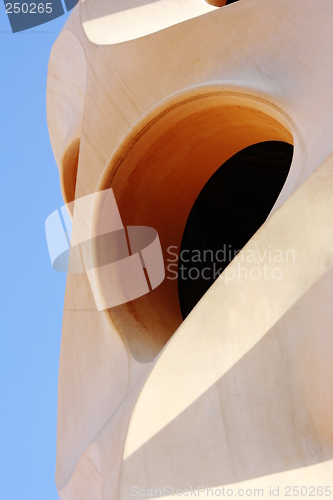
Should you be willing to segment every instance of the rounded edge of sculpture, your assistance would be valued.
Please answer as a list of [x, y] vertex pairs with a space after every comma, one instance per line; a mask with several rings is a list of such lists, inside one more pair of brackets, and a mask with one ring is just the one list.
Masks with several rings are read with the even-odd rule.
[[81, 137], [86, 86], [86, 60], [84, 50], [78, 38], [69, 30], [63, 29], [52, 49], [49, 62], [46, 101], [48, 126], [51, 145], [59, 171], [60, 179], [60, 187], [65, 204], [72, 202], [75, 198], [76, 181]]
[[[135, 124], [110, 158], [97, 184], [96, 191], [113, 188], [124, 225], [146, 225], [158, 230], [164, 255], [171, 244], [179, 249], [182, 235], [188, 215], [198, 194], [211, 175], [228, 159], [246, 146], [267, 140], [281, 140], [294, 144], [295, 128], [291, 119], [268, 97], [255, 90], [236, 85], [218, 83], [191, 87], [177, 93], [162, 101]], [[163, 283], [155, 290], [127, 304], [103, 311], [107, 318], [117, 330], [133, 357], [140, 362], [149, 362], [154, 359], [183, 321], [180, 311], [177, 282], [167, 277]], [[94, 270], [98, 292], [103, 296], [103, 285], [98, 269]], [[94, 206], [91, 228], [98, 224], [98, 207]], [[182, 133], [191, 138], [186, 143], [182, 141]], [[199, 163], [201, 168], [195, 168], [194, 160]], [[177, 164], [182, 164], [182, 169], [177, 168]], [[293, 170], [294, 160], [289, 172]]]
[[[60, 500], [69, 500], [71, 499], [89, 495], [88, 499], [95, 500], [102, 498], [102, 475], [100, 450], [96, 442], [92, 442], [85, 451], [81, 457], [70, 479], [58, 492]], [[89, 491], [87, 491], [87, 486], [86, 479], [88, 476], [90, 481], [89, 486]]]

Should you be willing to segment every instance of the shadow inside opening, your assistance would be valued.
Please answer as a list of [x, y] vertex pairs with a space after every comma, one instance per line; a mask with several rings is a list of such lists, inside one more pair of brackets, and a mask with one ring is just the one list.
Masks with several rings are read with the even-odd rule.
[[293, 146], [285, 142], [277, 141], [267, 141], [247, 147], [230, 158], [214, 173], [205, 185], [194, 203], [186, 223], [180, 250], [178, 270], [178, 289], [181, 312], [184, 320], [217, 278], [265, 221], [273, 207], [283, 187], [289, 172], [293, 155]]

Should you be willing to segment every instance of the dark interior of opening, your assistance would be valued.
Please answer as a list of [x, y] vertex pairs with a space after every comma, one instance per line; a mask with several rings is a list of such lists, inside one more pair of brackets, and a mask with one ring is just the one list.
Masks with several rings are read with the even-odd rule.
[[207, 0], [205, 1], [211, 5], [218, 7], [223, 7], [223, 6], [231, 4], [236, 2], [240, 0]]
[[179, 259], [178, 274], [178, 289], [181, 310], [184, 320], [220, 274], [266, 220], [286, 180], [291, 165], [293, 154], [293, 146], [287, 143], [278, 141], [270, 141], [253, 145], [242, 150], [228, 160], [216, 171], [202, 189], [190, 212], [183, 235]]

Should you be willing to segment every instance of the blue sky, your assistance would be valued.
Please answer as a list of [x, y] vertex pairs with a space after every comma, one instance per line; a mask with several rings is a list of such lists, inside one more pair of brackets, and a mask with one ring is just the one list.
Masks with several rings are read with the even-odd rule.
[[0, 175], [2, 191], [1, 200], [1, 330], [0, 369], [1, 373], [0, 396], [0, 478], [1, 498], [5, 500], [49, 500], [58, 499], [54, 478], [55, 474], [58, 370], [64, 296], [66, 276], [55, 272], [51, 266], [46, 243], [44, 226], [46, 217], [63, 204], [60, 191], [58, 173], [49, 140], [46, 118], [46, 85], [48, 61], [52, 46], [66, 19], [67, 15], [28, 31], [12, 35], [3, 2], [0, 6], [0, 69]]

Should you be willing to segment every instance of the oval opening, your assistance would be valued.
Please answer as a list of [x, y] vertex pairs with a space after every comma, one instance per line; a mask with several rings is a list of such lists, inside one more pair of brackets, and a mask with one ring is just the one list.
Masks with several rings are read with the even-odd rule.
[[[79, 156], [80, 146], [80, 139], [78, 138], [72, 142], [66, 151], [63, 157], [61, 164], [62, 168], [61, 167], [60, 173], [62, 193], [65, 204], [69, 204], [68, 209], [72, 210], [70, 203], [75, 200], [76, 183], [77, 177]], [[72, 212], [70, 216], [73, 216]]]
[[288, 176], [293, 156], [293, 146], [288, 143], [279, 141], [267, 141], [247, 147], [230, 158], [215, 172], [202, 189], [193, 206], [187, 221], [182, 240], [178, 269], [178, 285], [180, 305], [183, 318], [187, 316], [222, 272], [266, 220], [278, 197]]
[[[162, 103], [158, 109], [151, 112], [142, 122], [137, 124], [112, 157], [101, 178], [97, 190], [112, 188], [114, 193], [124, 226], [150, 226], [158, 232], [164, 256], [166, 277], [162, 284], [149, 293], [129, 303], [106, 310], [107, 318], [117, 330], [134, 358], [145, 363], [155, 357], [183, 321], [178, 292], [178, 259], [186, 224], [192, 208], [204, 186], [221, 165], [238, 152], [251, 145], [266, 141], [279, 141], [293, 143], [290, 122], [279, 110], [261, 97], [226, 89], [207, 86], [188, 90]], [[102, 280], [97, 271], [96, 280]]]
[[240, 0], [206, 0], [207, 3], [213, 6], [218, 7], [223, 7], [223, 6], [231, 4], [236, 2]]

